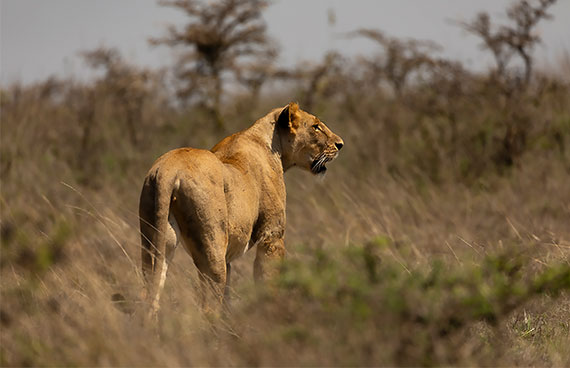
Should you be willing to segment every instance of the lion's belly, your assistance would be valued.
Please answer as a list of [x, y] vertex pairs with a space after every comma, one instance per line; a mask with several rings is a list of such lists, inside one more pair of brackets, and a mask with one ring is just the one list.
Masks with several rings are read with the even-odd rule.
[[226, 255], [226, 263], [229, 263], [243, 255], [248, 250], [252, 247], [249, 241], [246, 242], [246, 243], [229, 240], [228, 249]]
[[250, 242], [254, 224], [258, 216], [259, 203], [259, 199], [257, 194], [250, 182], [244, 179], [241, 172], [232, 167], [226, 166], [224, 178], [224, 191], [226, 196], [226, 200], [228, 220], [228, 244], [226, 254], [226, 260], [228, 263], [244, 254], [249, 249], [253, 246]]
[[[228, 243], [226, 254], [226, 262], [228, 263], [243, 255], [245, 252], [253, 246], [250, 241], [253, 225], [253, 220], [249, 218], [251, 216], [244, 216], [243, 215], [236, 218], [236, 217], [229, 216]], [[230, 209], [229, 213], [231, 216], [232, 212]]]

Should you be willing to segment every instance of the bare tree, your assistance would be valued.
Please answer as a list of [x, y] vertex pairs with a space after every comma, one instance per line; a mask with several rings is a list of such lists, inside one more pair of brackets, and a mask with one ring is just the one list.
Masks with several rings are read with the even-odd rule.
[[334, 51], [328, 51], [325, 55], [322, 61], [318, 63], [302, 63], [294, 68], [277, 70], [274, 74], [274, 78], [286, 81], [292, 81], [298, 84], [302, 93], [302, 105], [309, 110], [313, 108], [317, 97], [330, 97], [341, 88], [338, 84], [342, 82], [344, 72], [343, 67], [347, 61], [340, 54]]
[[[174, 7], [185, 12], [189, 19], [189, 23], [180, 29], [170, 25], [167, 35], [162, 38], [156, 38], [149, 40], [154, 45], [183, 46], [185, 51], [179, 57], [176, 68], [176, 75], [186, 84], [178, 91], [181, 98], [188, 99], [195, 97], [213, 114], [220, 128], [224, 128], [220, 112], [220, 105], [224, 88], [224, 77], [229, 74], [247, 81], [254, 88], [258, 88], [264, 77], [264, 73], [259, 74], [261, 64], [265, 64], [275, 56], [276, 50], [270, 45], [270, 41], [266, 35], [266, 26], [261, 16], [261, 12], [269, 3], [265, 0], [218, 0], [205, 3], [195, 0], [174, 0], [170, 1], [161, 1], [162, 5]], [[249, 70], [254, 77], [246, 78], [245, 75]]]
[[373, 29], [359, 29], [349, 35], [365, 37], [378, 43], [382, 48], [382, 54], [373, 59], [363, 59], [362, 62], [371, 72], [371, 77], [377, 82], [384, 78], [391, 86], [397, 96], [401, 96], [403, 89], [411, 75], [415, 72], [420, 70], [424, 66], [432, 63], [431, 53], [441, 48], [435, 43], [430, 41], [416, 40], [412, 39], [408, 40], [403, 40], [386, 36], [383, 32]]
[[235, 76], [238, 82], [244, 86], [249, 90], [252, 104], [256, 104], [259, 99], [261, 89], [266, 82], [274, 77], [279, 72], [274, 65], [274, 61], [277, 55], [276, 49], [269, 49], [267, 53], [254, 60], [242, 63], [243, 64], [235, 66]]
[[89, 154], [91, 150], [93, 131], [96, 130], [96, 123], [95, 114], [96, 110], [95, 99], [95, 90], [87, 86], [79, 85], [77, 86], [71, 86], [69, 92], [69, 99], [70, 105], [75, 113], [77, 122], [80, 128], [80, 137], [76, 164], [79, 168], [84, 167], [89, 160]]
[[[501, 141], [502, 145], [495, 155], [495, 160], [498, 164], [509, 166], [515, 163], [524, 151], [526, 147], [527, 138], [531, 129], [532, 121], [520, 106], [527, 106], [520, 103], [520, 99], [525, 97], [523, 93], [514, 93], [526, 91], [532, 77], [533, 65], [532, 53], [536, 45], [542, 41], [534, 29], [542, 19], [551, 19], [551, 15], [547, 13], [547, 9], [554, 4], [557, 0], [520, 0], [507, 9], [506, 14], [511, 24], [507, 25], [495, 26], [491, 23], [490, 16], [486, 12], [479, 13], [475, 19], [470, 22], [460, 22], [459, 25], [466, 30], [482, 39], [482, 48], [490, 51], [495, 59], [496, 67], [492, 74], [492, 84], [499, 86], [506, 99], [504, 118], [505, 133]], [[521, 60], [524, 69], [522, 73], [512, 66], [512, 62], [515, 55]]]
[[536, 0], [532, 1], [522, 0], [510, 7], [507, 11], [507, 17], [514, 24], [493, 27], [488, 13], [484, 12], [480, 13], [471, 22], [459, 22], [460, 26], [469, 32], [481, 38], [483, 42], [482, 47], [492, 53], [496, 63], [495, 78], [507, 85], [512, 79], [509, 73], [508, 68], [513, 56], [517, 55], [522, 60], [524, 67], [522, 78], [522, 87], [526, 87], [531, 79], [533, 64], [532, 53], [534, 48], [541, 40], [534, 28], [543, 19], [551, 19], [551, 15], [547, 13], [547, 9], [554, 4], [557, 0]]
[[120, 108], [123, 112], [129, 136], [132, 144], [138, 144], [137, 129], [137, 125], [141, 123], [143, 106], [153, 89], [151, 85], [153, 77], [153, 73], [146, 69], [140, 68], [127, 64], [122, 58], [119, 52], [115, 49], [98, 48], [94, 50], [81, 53], [88, 65], [95, 69], [103, 69], [104, 75], [97, 83], [96, 88], [104, 89], [107, 94], [114, 98]]

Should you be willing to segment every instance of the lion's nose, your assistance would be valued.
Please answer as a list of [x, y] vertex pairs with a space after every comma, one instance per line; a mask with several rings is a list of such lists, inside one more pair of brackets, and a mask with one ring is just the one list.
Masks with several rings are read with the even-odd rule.
[[339, 141], [335, 143], [335, 145], [338, 151], [339, 150], [344, 146], [344, 144], [343, 140], [339, 138]]

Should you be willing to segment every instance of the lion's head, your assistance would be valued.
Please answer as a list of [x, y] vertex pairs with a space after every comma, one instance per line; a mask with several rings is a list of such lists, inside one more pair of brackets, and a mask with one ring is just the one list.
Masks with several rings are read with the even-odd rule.
[[323, 174], [326, 170], [326, 164], [336, 158], [340, 149], [343, 147], [344, 143], [342, 139], [331, 131], [327, 126], [316, 117], [304, 111], [300, 110], [298, 104], [291, 103], [280, 111], [277, 121], [279, 128], [283, 162], [285, 168], [296, 166], [303, 168], [315, 174]]

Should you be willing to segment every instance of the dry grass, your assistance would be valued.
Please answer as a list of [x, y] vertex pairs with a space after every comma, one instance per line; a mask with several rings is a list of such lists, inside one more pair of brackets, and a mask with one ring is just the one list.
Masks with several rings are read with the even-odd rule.
[[[74, 170], [43, 158], [17, 160], [2, 181], [2, 365], [352, 365], [437, 364], [566, 365], [570, 362], [569, 337], [570, 299], [567, 291], [569, 278], [570, 235], [568, 225], [570, 194], [567, 184], [568, 159], [549, 152], [527, 155], [521, 167], [512, 169], [508, 176], [490, 175], [474, 184], [417, 182], [417, 178], [395, 178], [380, 171], [368, 171], [368, 179], [355, 177], [354, 167], [339, 159], [321, 182], [303, 172], [287, 173], [289, 195], [287, 240], [289, 252], [282, 279], [273, 290], [254, 290], [251, 280], [251, 253], [236, 264], [233, 313], [215, 321], [205, 319], [195, 302], [196, 270], [183, 250], [178, 253], [166, 287], [159, 332], [141, 323], [138, 302], [141, 289], [137, 219], [137, 198], [145, 168], [142, 163], [124, 175], [105, 177], [95, 189], [77, 184]], [[563, 278], [560, 285], [535, 293], [524, 288], [551, 271]], [[512, 276], [502, 268], [485, 266], [498, 256], [522, 269]], [[491, 305], [494, 316], [481, 315], [464, 301], [474, 299]], [[347, 162], [359, 149], [357, 138], [347, 138]], [[365, 258], [370, 257], [378, 275], [368, 279]], [[505, 300], [495, 290], [506, 276]], [[425, 287], [437, 268], [442, 276]], [[3, 148], [11, 144], [4, 134]], [[125, 303], [115, 296], [125, 295]], [[453, 331], [440, 331], [449, 325]]]
[[[334, 54], [316, 74], [285, 91], [287, 98], [268, 93], [251, 112], [247, 98], [232, 97], [223, 113], [229, 131], [242, 129], [271, 108], [288, 102], [292, 97], [310, 100], [314, 110], [347, 144], [322, 181], [297, 170], [286, 174], [288, 192], [287, 259], [281, 266], [281, 276], [264, 287], [253, 287], [251, 251], [233, 265], [232, 312], [216, 317], [202, 315], [196, 301], [197, 271], [185, 251], [178, 251], [167, 280], [158, 327], [142, 323], [140, 260], [137, 209], [142, 178], [156, 156], [178, 146], [210, 147], [222, 137], [211, 115], [197, 107], [168, 106], [168, 92], [156, 77], [133, 71], [118, 84], [108, 75], [118, 64], [109, 64], [106, 76], [91, 84], [51, 80], [32, 86], [11, 86], [1, 89], [2, 117], [1, 152], [0, 366], [119, 366], [292, 365], [297, 366], [432, 365], [570, 366], [570, 187], [570, 113], [568, 109], [569, 85], [551, 76], [534, 76], [527, 89], [508, 97], [489, 76], [473, 75], [451, 64], [435, 63], [430, 71], [393, 95], [381, 85], [370, 85], [361, 64], [334, 63]], [[137, 118], [117, 102], [130, 96], [132, 86], [145, 98]]]

